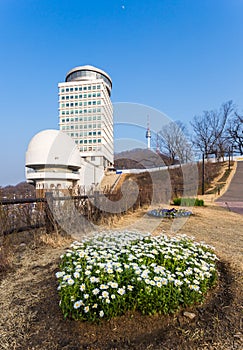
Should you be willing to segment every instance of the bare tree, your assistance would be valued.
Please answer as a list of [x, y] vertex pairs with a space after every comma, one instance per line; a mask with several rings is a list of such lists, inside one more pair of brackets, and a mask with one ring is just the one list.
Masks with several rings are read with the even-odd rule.
[[193, 139], [192, 141], [195, 148], [203, 153], [207, 156], [212, 153], [216, 155], [220, 152], [221, 154], [225, 152], [225, 140], [224, 133], [226, 125], [227, 120], [232, 114], [235, 108], [232, 101], [224, 102], [219, 110], [220, 111], [204, 111], [201, 116], [195, 116], [191, 123], [193, 130]]
[[236, 151], [240, 153], [240, 155], [243, 155], [243, 117], [241, 116], [236, 112], [235, 112], [234, 116], [230, 119], [226, 130], [228, 142], [229, 140], [230, 144], [232, 144]]
[[174, 164], [177, 159], [181, 163], [185, 163], [191, 161], [193, 157], [192, 147], [186, 137], [186, 129], [184, 125], [179, 121], [175, 122], [171, 122], [162, 127], [157, 136], [157, 148], [159, 148], [160, 152], [168, 156], [171, 160], [171, 164]]

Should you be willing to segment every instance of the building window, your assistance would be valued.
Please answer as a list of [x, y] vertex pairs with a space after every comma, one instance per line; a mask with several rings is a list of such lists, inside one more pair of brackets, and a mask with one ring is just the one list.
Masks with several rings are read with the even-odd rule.
[[95, 161], [95, 156], [91, 156], [91, 161]]

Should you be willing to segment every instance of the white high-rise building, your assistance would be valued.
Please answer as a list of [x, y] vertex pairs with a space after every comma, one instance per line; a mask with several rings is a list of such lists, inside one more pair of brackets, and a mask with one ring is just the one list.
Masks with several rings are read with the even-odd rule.
[[113, 165], [114, 156], [113, 133], [113, 109], [110, 97], [112, 86], [112, 81], [108, 74], [98, 68], [88, 65], [73, 68], [66, 74], [66, 78], [64, 82], [58, 84], [59, 92], [59, 126], [61, 131], [68, 134], [72, 138], [73, 138], [79, 149], [81, 158], [88, 163], [91, 163], [98, 167], [106, 168]]

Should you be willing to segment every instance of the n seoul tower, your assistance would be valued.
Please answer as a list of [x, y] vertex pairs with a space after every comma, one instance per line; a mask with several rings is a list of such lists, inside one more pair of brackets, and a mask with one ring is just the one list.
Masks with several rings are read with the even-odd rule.
[[147, 122], [147, 129], [146, 133], [147, 143], [147, 148], [150, 149], [151, 134], [149, 122], [149, 117], [148, 115]]

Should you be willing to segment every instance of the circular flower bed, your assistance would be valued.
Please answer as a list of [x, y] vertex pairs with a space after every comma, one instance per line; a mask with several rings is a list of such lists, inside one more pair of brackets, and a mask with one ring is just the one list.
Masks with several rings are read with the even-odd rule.
[[109, 319], [116, 316], [124, 314], [128, 310], [133, 311], [137, 310], [143, 314], [168, 313], [174, 312], [180, 307], [185, 307], [201, 301], [208, 289], [214, 285], [217, 278], [217, 274], [215, 262], [217, 258], [210, 247], [203, 244], [194, 243], [191, 239], [185, 236], [170, 238], [164, 235], [156, 236], [134, 232], [120, 231], [122, 232], [109, 232], [97, 233], [93, 238], [78, 242], [74, 242], [65, 254], [61, 256], [60, 271], [56, 273], [59, 283], [58, 289], [60, 297], [60, 306], [63, 312], [64, 316], [86, 321], [96, 322], [103, 318]]
[[147, 214], [151, 216], [162, 218], [174, 218], [187, 217], [193, 214], [191, 213], [193, 212], [183, 209], [177, 209], [173, 208], [171, 209], [154, 209], [148, 212]]

